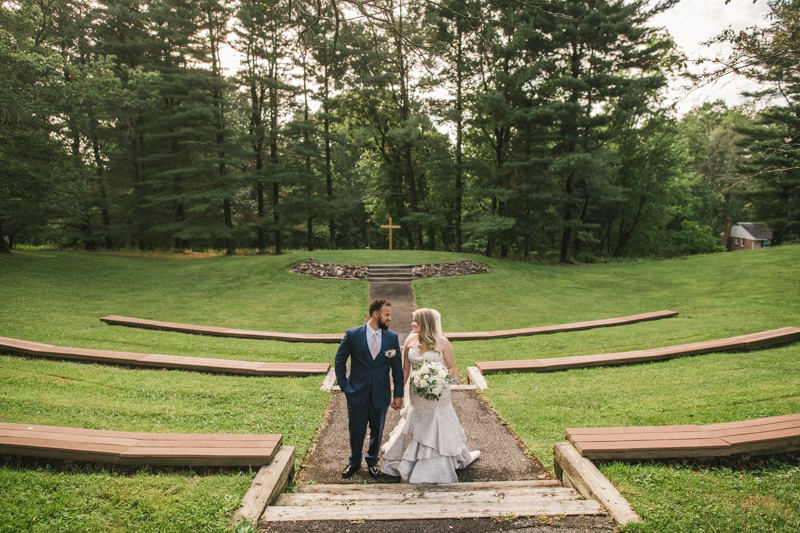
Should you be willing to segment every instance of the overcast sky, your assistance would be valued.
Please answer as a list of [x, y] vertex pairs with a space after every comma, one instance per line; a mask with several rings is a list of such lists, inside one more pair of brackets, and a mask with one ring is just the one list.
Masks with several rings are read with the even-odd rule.
[[[769, 11], [767, 0], [732, 0], [726, 5], [724, 0], [681, 0], [677, 6], [651, 19], [653, 25], [666, 28], [690, 60], [706, 57], [712, 57], [727, 50], [721, 47], [710, 48], [700, 44], [719, 34], [730, 26], [734, 30], [741, 30], [754, 26], [764, 26], [768, 24], [764, 17]], [[717, 84], [688, 92], [680, 88], [683, 82], [672, 82], [669, 94], [672, 99], [676, 100], [679, 113], [683, 114], [706, 101], [722, 99], [732, 106], [742, 102], [740, 92], [744, 89], [754, 87], [743, 80], [732, 77]], [[693, 66], [689, 69], [697, 73], [701, 71], [699, 67]]]

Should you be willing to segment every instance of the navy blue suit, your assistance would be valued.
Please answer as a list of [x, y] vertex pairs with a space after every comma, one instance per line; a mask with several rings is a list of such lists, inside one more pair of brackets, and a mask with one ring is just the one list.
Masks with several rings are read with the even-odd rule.
[[[395, 397], [403, 397], [403, 380], [402, 357], [397, 333], [383, 329], [381, 336], [381, 345], [377, 357], [373, 359], [368, 345], [366, 325], [347, 329], [335, 356], [335, 371], [337, 382], [347, 398], [351, 453], [350, 464], [360, 466], [362, 458], [362, 449], [367, 428], [370, 428], [370, 438], [366, 461], [369, 466], [377, 465], [386, 414], [392, 400], [390, 376], [391, 371]], [[392, 358], [387, 358], [384, 351], [394, 349], [396, 355]], [[348, 356], [351, 360], [350, 375], [346, 374]]]

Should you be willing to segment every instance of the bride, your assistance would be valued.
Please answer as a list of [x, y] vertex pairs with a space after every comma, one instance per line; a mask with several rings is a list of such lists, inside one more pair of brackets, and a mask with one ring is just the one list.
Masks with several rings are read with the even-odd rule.
[[455, 471], [466, 467], [480, 456], [480, 451], [470, 452], [466, 446], [466, 436], [452, 405], [449, 384], [437, 400], [428, 400], [409, 391], [409, 382], [413, 380], [412, 373], [425, 362], [434, 361], [445, 364], [451, 376], [455, 370], [453, 351], [451, 344], [442, 334], [439, 313], [431, 309], [419, 309], [413, 313], [412, 331], [403, 347], [404, 363], [403, 368], [408, 406], [384, 447], [384, 462], [380, 471], [393, 476], [400, 476], [403, 483], [456, 483], [458, 479]]

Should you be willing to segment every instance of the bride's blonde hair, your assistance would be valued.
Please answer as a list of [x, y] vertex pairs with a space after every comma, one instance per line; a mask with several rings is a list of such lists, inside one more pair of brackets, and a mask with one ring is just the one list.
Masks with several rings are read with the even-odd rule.
[[420, 330], [418, 336], [418, 343], [424, 352], [433, 350], [435, 346], [435, 340], [436, 322], [435, 317], [431, 310], [426, 308], [422, 308], [415, 311], [412, 316], [419, 326]]

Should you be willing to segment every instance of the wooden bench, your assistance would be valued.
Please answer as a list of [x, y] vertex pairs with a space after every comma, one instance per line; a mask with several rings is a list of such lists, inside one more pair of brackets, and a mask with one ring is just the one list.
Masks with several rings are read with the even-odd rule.
[[735, 455], [754, 455], [792, 451], [800, 449], [800, 414], [794, 414], [746, 421], [699, 426], [695, 425], [594, 428], [567, 428], [564, 433], [578, 452], [587, 459], [616, 460], [634, 460], [676, 458], [702, 458], [725, 457]]
[[331, 334], [313, 334], [291, 333], [248, 330], [193, 325], [142, 319], [112, 315], [101, 318], [100, 320], [110, 325], [117, 325], [142, 328], [213, 336], [284, 341], [293, 342], [324, 343], [340, 343], [343, 337], [343, 333]]
[[616, 353], [576, 356], [558, 358], [480, 362], [475, 363], [483, 375], [501, 372], [543, 372], [599, 366], [607, 366], [658, 361], [686, 356], [727, 351], [746, 351], [766, 348], [771, 346], [800, 340], [800, 328], [788, 327], [730, 338], [667, 347]]
[[0, 454], [130, 465], [215, 466], [259, 466], [271, 463], [282, 443], [282, 434], [253, 435], [249, 434], [169, 434], [95, 430], [52, 426], [0, 423]]
[[585, 330], [604, 327], [609, 327], [674, 317], [678, 315], [677, 312], [666, 310], [623, 317], [565, 324], [506, 330], [482, 332], [449, 332], [443, 334], [450, 340], [484, 340], [536, 335]]
[[135, 353], [79, 348], [62, 347], [8, 338], [0, 337], [0, 351], [31, 356], [73, 360], [96, 363], [190, 370], [204, 372], [261, 376], [306, 376], [326, 374], [330, 367], [330, 363], [269, 363], [193, 357]]
[[[225, 328], [184, 324], [111, 315], [99, 319], [110, 325], [117, 325], [204, 335], [255, 339], [276, 340], [295, 342], [326, 343], [340, 343], [344, 334], [309, 334], [274, 332]], [[480, 332], [453, 332], [444, 334], [451, 340], [485, 340], [583, 330], [595, 328], [616, 326], [673, 317], [679, 313], [666, 310], [616, 318], [566, 324], [507, 330]]]

